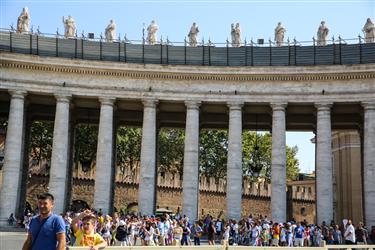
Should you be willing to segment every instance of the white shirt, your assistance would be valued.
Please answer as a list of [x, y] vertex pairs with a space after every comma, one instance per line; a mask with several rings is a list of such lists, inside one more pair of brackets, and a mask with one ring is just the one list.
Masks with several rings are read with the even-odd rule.
[[355, 230], [353, 225], [351, 225], [347, 226], [347, 227], [344, 235], [346, 240], [348, 240], [354, 243], [356, 241], [355, 236]]

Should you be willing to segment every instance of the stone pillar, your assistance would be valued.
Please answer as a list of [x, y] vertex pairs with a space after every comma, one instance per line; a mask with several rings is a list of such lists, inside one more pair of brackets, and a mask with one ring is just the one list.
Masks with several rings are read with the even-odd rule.
[[142, 215], [149, 215], [154, 213], [156, 188], [156, 121], [156, 110], [157, 100], [151, 99], [143, 100], [144, 109], [143, 116], [142, 138], [141, 151], [141, 162], [140, 173], [138, 197], [138, 202], [139, 210]]
[[316, 201], [317, 213], [317, 221], [319, 225], [324, 221], [329, 224], [333, 217], [333, 194], [332, 171], [332, 161], [331, 118], [330, 109], [332, 105], [331, 103], [319, 103], [314, 105], [317, 109], [317, 140], [316, 153], [317, 157], [316, 164], [316, 187], [317, 197]]
[[368, 102], [366, 103], [362, 103], [364, 110], [364, 126], [363, 161], [364, 195], [364, 200], [365, 224], [370, 228], [375, 225], [375, 102]]
[[51, 164], [49, 183], [49, 192], [55, 196], [54, 212], [59, 214], [65, 211], [67, 200], [67, 186], [68, 166], [69, 160], [68, 156], [69, 152], [69, 143], [70, 107], [70, 102], [71, 96], [67, 96], [57, 95], [56, 98], [57, 101], [56, 106], [56, 110], [54, 126], [53, 141]]
[[198, 217], [199, 186], [199, 107], [200, 103], [193, 101], [186, 101], [185, 104], [187, 108], [186, 115], [185, 143], [184, 152], [183, 180], [183, 213], [189, 217], [191, 221], [195, 221]]
[[101, 208], [104, 214], [111, 212], [112, 208], [112, 202], [110, 198], [112, 196], [111, 192], [112, 192], [113, 179], [112, 172], [113, 142], [113, 105], [116, 99], [108, 98], [100, 98], [99, 100], [101, 104], [98, 139], [97, 152], [95, 175], [94, 205], [94, 208], [98, 210]]
[[241, 218], [242, 202], [242, 135], [242, 110], [243, 102], [234, 102], [232, 103], [228, 103], [229, 111], [229, 122], [228, 145], [228, 150], [227, 173], [227, 181], [226, 185], [227, 191], [227, 218], [239, 220]]
[[2, 183], [0, 193], [0, 218], [1, 224], [5, 224], [7, 219], [12, 212], [15, 216], [16, 215], [21, 183], [20, 183], [23, 159], [22, 160], [23, 153], [24, 113], [24, 98], [27, 93], [23, 91], [10, 91], [11, 97], [9, 114], [5, 146], [5, 152], [2, 179]]
[[286, 220], [286, 176], [286, 128], [285, 107], [288, 105], [285, 103], [271, 103], [272, 111], [272, 156], [271, 160], [272, 164], [271, 169], [271, 206], [272, 220], [275, 222], [285, 222]]

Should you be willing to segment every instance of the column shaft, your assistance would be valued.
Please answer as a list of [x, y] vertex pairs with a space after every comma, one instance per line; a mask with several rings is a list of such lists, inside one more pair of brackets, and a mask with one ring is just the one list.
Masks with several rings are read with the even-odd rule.
[[17, 208], [17, 203], [19, 199], [20, 182], [23, 159], [22, 159], [24, 124], [24, 97], [27, 92], [16, 91], [12, 91], [11, 94], [10, 108], [9, 113], [7, 130], [5, 147], [5, 151], [2, 182], [0, 193], [0, 219], [3, 224], [12, 212], [15, 215]]
[[287, 104], [285, 103], [276, 103], [271, 105], [273, 110], [272, 121], [272, 153], [271, 180], [271, 188], [272, 192], [271, 197], [271, 204], [272, 220], [275, 222], [286, 222], [286, 154], [286, 134], [285, 136], [286, 129], [285, 108]]
[[316, 104], [317, 112], [317, 145], [316, 149], [317, 151], [316, 174], [317, 202], [316, 200], [317, 208], [317, 221], [320, 225], [325, 220], [328, 224], [333, 218], [333, 194], [332, 171], [332, 160], [331, 119], [330, 110], [331, 104]]
[[242, 110], [241, 110], [243, 103], [228, 103], [229, 109], [229, 123], [228, 146], [227, 176], [227, 217], [230, 219], [234, 219], [238, 220], [241, 218], [242, 202]]
[[143, 100], [144, 107], [143, 120], [142, 134], [141, 155], [140, 179], [139, 182], [139, 191], [138, 198], [139, 210], [142, 214], [149, 215], [154, 213], [155, 202], [156, 178], [155, 180], [156, 168], [156, 108], [157, 100]]
[[363, 147], [364, 145], [363, 154], [363, 164], [364, 192], [365, 224], [370, 227], [375, 225], [375, 103], [363, 103], [364, 111], [364, 140]]
[[187, 108], [186, 119], [185, 140], [184, 155], [183, 178], [183, 214], [187, 215], [191, 221], [195, 221], [198, 217], [199, 186], [199, 104], [195, 102], [185, 102]]
[[49, 181], [49, 190], [55, 197], [54, 212], [59, 214], [65, 211], [67, 199], [66, 195], [67, 193], [67, 180], [68, 172], [67, 174], [69, 160], [68, 156], [69, 152], [69, 143], [70, 101], [70, 97], [64, 96], [56, 96], [57, 101], [56, 108], [55, 120], [54, 125], [53, 142], [51, 162], [50, 176]]
[[115, 99], [104, 98], [100, 99], [101, 105], [99, 127], [98, 139], [97, 154], [95, 174], [95, 181], [94, 204], [95, 209], [102, 209], [104, 214], [111, 212], [112, 206], [110, 197], [112, 197], [112, 186], [113, 181], [112, 170], [113, 132], [113, 104]]

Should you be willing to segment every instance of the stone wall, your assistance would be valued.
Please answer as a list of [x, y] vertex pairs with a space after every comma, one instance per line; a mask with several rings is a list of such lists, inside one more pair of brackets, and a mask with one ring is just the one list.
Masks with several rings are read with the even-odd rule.
[[[134, 184], [121, 183], [117, 182], [114, 192], [114, 205], [118, 210], [125, 209], [128, 211], [137, 211], [138, 199], [138, 186]], [[226, 214], [226, 196], [224, 192], [217, 192], [200, 190], [199, 214], [202, 216], [209, 214], [216, 216], [221, 213]], [[242, 215], [247, 216], [250, 214], [257, 216], [261, 215], [271, 217], [270, 197], [249, 195], [243, 194], [242, 201]], [[176, 212], [182, 208], [182, 188], [159, 187], [157, 189], [157, 202], [156, 206], [160, 208], [167, 208]], [[94, 181], [87, 179], [79, 179], [75, 178], [73, 182], [72, 197], [72, 201], [80, 200], [86, 202], [89, 206], [93, 206]], [[298, 199], [293, 199], [293, 217], [298, 220], [306, 219], [307, 221], [312, 222], [315, 220], [315, 202]], [[47, 191], [48, 176], [38, 176], [34, 175], [29, 180], [27, 188], [27, 200], [31, 205], [33, 209], [36, 207], [36, 194]]]

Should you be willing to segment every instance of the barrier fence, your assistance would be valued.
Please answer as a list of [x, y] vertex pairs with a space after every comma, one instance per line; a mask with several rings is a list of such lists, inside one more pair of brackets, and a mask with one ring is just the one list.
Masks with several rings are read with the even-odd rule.
[[[162, 40], [159, 44], [148, 45], [141, 41], [118, 40], [114, 42], [106, 42], [101, 39], [73, 38], [66, 39], [59, 35], [33, 33], [22, 34], [0, 28], [0, 51], [44, 56], [59, 57], [76, 59], [112, 61], [131, 63], [178, 65], [231, 66], [297, 66], [320, 65], [345, 65], [375, 63], [375, 43], [361, 43], [362, 39], [332, 40], [327, 46], [316, 46], [314, 41], [303, 47], [304, 42], [287, 43], [280, 47], [275, 47], [270, 40], [269, 45], [245, 44], [240, 47], [230, 47], [228, 43], [201, 45], [193, 48], [184, 43], [173, 43], [179, 45], [172, 45], [168, 40], [165, 44]], [[356, 40], [357, 43], [348, 43]]]
[[[262, 247], [240, 246], [228, 246], [218, 245], [210, 246], [206, 246], [139, 246], [119, 247], [113, 246], [107, 247], [104, 249], [115, 250], [163, 250], [161, 249], [174, 250], [190, 249], [201, 250], [259, 250], [302, 250], [300, 249], [307, 250], [333, 250], [337, 249], [337, 250], [341, 249], [352, 250], [375, 250], [375, 245], [327, 245], [320, 247]], [[69, 247], [69, 250], [86, 250], [91, 249], [88, 247]]]

